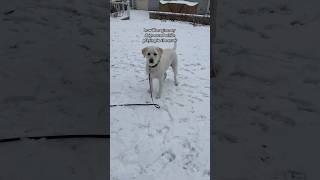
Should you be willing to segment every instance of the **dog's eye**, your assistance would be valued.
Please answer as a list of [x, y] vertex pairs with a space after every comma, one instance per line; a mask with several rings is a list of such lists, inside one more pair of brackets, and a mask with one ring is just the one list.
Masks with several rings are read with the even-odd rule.
[[154, 52], [154, 56], [157, 56], [156, 52], [155, 54]]
[[149, 56], [150, 56], [150, 53], [146, 54]]

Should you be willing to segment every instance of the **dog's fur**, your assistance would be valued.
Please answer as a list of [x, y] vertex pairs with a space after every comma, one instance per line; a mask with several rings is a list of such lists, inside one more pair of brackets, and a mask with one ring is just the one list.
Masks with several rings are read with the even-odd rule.
[[[142, 49], [142, 53], [146, 59], [146, 73], [149, 75], [150, 72], [150, 81], [151, 91], [153, 90], [153, 86], [152, 85], [153, 79], [158, 79], [159, 81], [159, 90], [157, 94], [156, 98], [160, 98], [161, 97], [163, 82], [166, 77], [166, 71], [168, 70], [169, 66], [171, 66], [174, 74], [174, 82], [176, 86], [178, 85], [177, 76], [177, 69], [178, 61], [176, 51], [176, 43], [175, 41], [174, 48], [170, 49], [164, 49], [157, 47], [153, 46], [149, 46]], [[153, 93], [152, 92], [149, 91], [149, 93]]]

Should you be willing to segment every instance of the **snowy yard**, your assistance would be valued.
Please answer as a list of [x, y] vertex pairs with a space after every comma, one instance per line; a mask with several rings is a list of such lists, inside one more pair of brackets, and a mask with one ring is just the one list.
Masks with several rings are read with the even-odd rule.
[[154, 20], [148, 18], [148, 13], [144, 11], [131, 11], [131, 19], [126, 21], [110, 18], [111, 35], [110, 56], [111, 65], [110, 96], [110, 104], [137, 103], [151, 103], [150, 96], [147, 92], [149, 86], [145, 69], [145, 60], [140, 50], [146, 46], [153, 45], [165, 48], [172, 48], [174, 43], [142, 43], [144, 35], [144, 28], [161, 28], [176, 29], [178, 62], [178, 76], [179, 86], [174, 86], [172, 69], [167, 70], [168, 75], [163, 88], [161, 99], [153, 99], [162, 107], [158, 110], [152, 106], [122, 107], [112, 107], [110, 112], [111, 120], [111, 180], [118, 180], [210, 180], [210, 174], [210, 26], [194, 26], [186, 22], [178, 22]]

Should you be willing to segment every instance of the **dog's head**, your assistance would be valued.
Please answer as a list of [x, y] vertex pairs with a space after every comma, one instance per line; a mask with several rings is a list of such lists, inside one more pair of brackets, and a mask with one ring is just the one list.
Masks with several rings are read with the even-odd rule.
[[143, 56], [146, 58], [147, 62], [147, 63], [149, 66], [153, 66], [159, 63], [163, 50], [162, 48], [151, 46], [149, 46], [142, 49], [142, 51]]

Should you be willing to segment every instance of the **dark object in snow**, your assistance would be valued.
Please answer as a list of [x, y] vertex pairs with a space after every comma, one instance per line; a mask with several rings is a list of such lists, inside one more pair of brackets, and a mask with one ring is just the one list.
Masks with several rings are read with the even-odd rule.
[[97, 59], [92, 62], [92, 64], [96, 64], [104, 62], [107, 62], [107, 59], [101, 58], [99, 59]]
[[305, 24], [300, 21], [296, 20], [293, 21], [289, 24], [293, 26], [298, 25], [303, 26]]
[[306, 180], [307, 178], [306, 179], [306, 174], [303, 172], [301, 172], [293, 170], [288, 170], [286, 174], [286, 179], [291, 180]]
[[18, 47], [16, 44], [9, 47], [11, 49], [17, 49]]
[[79, 135], [58, 135], [44, 136], [40, 136], [22, 137], [16, 137], [10, 138], [0, 139], [0, 143], [7, 142], [17, 141], [25, 139], [31, 139], [36, 140], [44, 138], [47, 139], [62, 139], [79, 138], [110, 138], [110, 135], [100, 134], [81, 134]]
[[121, 20], [129, 20], [130, 18], [128, 15], [127, 17], [121, 18]]
[[15, 11], [16, 10], [11, 10], [6, 12], [5, 11], [4, 15], [8, 15], [14, 13]]
[[154, 106], [158, 109], [161, 107], [157, 104], [153, 103], [149, 104], [145, 104], [141, 103], [142, 104], [124, 104], [110, 105], [110, 107], [125, 106]]

